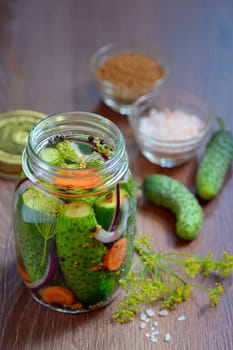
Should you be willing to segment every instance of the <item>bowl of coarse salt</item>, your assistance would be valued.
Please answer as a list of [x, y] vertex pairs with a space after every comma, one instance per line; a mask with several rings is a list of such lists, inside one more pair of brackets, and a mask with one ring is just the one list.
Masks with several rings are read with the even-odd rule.
[[162, 167], [172, 168], [186, 162], [195, 156], [200, 148], [207, 140], [213, 124], [213, 118], [208, 106], [198, 97], [190, 93], [177, 91], [162, 90], [158, 91], [156, 90], [137, 99], [133, 105], [132, 110], [129, 116], [129, 122], [133, 131], [135, 138], [141, 152], [149, 161]]

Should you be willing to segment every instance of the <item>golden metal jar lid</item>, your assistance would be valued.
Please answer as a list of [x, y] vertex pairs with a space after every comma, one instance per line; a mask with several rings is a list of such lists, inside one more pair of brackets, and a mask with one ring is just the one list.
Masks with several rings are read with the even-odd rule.
[[15, 178], [20, 173], [21, 169], [21, 158], [22, 152], [27, 142], [28, 134], [35, 124], [46, 116], [45, 114], [36, 111], [26, 110], [12, 110], [4, 113], [0, 113], [0, 176], [8, 178]]

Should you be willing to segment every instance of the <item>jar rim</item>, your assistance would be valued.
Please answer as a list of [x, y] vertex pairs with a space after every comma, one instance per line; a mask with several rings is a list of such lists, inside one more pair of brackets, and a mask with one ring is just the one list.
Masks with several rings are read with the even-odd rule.
[[[28, 138], [28, 143], [23, 154], [23, 168], [28, 178], [35, 183], [39, 179], [39, 184], [43, 183], [43, 185], [53, 182], [55, 178], [60, 179], [66, 179], [66, 183], [71, 185], [66, 188], [66, 194], [72, 195], [74, 190], [74, 186], [72, 187], [72, 183], [78, 183], [83, 195], [83, 191], [88, 193], [91, 191], [100, 191], [120, 180], [124, 175], [128, 168], [128, 158], [125, 144], [125, 140], [119, 128], [110, 120], [100, 115], [94, 113], [78, 111], [71, 111], [73, 112], [56, 113], [48, 116], [35, 125], [31, 131]], [[68, 138], [68, 135], [73, 137], [78, 134], [89, 135], [91, 130], [93, 135], [104, 136], [108, 139], [108, 143], [113, 147], [114, 151], [113, 157], [105, 160], [105, 162], [97, 166], [83, 169], [68, 169], [52, 165], [48, 163], [39, 157], [39, 152], [41, 145], [45, 143], [48, 138], [57, 134], [61, 134]], [[80, 183], [84, 183], [86, 178], [90, 180], [89, 184], [85, 189]], [[100, 176], [105, 178], [104, 184], [99, 180]], [[59, 192], [59, 188], [55, 186], [54, 190]]]

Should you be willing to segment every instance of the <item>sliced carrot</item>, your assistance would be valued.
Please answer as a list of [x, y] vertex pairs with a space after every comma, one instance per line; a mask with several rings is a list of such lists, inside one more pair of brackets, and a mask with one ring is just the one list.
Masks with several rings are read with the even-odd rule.
[[23, 280], [23, 281], [28, 283], [32, 281], [31, 280], [30, 277], [25, 269], [25, 268], [22, 262], [18, 260], [17, 263], [17, 265], [18, 271], [20, 275]]
[[43, 290], [43, 291], [41, 295], [42, 300], [46, 303], [51, 304], [68, 305], [72, 305], [74, 302], [74, 294], [68, 289], [64, 287], [60, 286], [50, 286]]
[[104, 258], [104, 264], [107, 269], [111, 271], [113, 271], [119, 269], [124, 261], [127, 252], [127, 248], [128, 244], [126, 238], [122, 237], [124, 238], [122, 238], [114, 243], [110, 250], [107, 251]]
[[[86, 170], [82, 170], [82, 174], [83, 175], [79, 177], [75, 173], [71, 171], [70, 170], [69, 175], [74, 176], [70, 178], [66, 177], [55, 177], [53, 180], [56, 185], [61, 188], [70, 189], [86, 189], [93, 188], [99, 186], [103, 183], [102, 180], [99, 175], [96, 174], [93, 176], [90, 171]], [[82, 176], [84, 175], [87, 177]]]
[[97, 271], [102, 270], [104, 266], [103, 262], [101, 262], [97, 265], [93, 266], [89, 269], [90, 272], [94, 272]]

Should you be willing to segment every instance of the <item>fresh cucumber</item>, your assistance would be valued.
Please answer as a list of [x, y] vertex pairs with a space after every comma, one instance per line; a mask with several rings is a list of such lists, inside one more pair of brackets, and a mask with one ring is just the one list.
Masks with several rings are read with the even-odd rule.
[[199, 233], [202, 227], [203, 221], [203, 216], [202, 209], [194, 195], [189, 191], [186, 187], [176, 180], [166, 175], [153, 174], [146, 177], [143, 182], [142, 187], [143, 192], [146, 199], [151, 202], [159, 206], [164, 207], [168, 209], [175, 215], [177, 220], [176, 225], [176, 232], [178, 236], [185, 240], [191, 240], [195, 238]]
[[196, 184], [198, 196], [203, 199], [208, 200], [212, 199], [218, 194], [221, 189], [227, 172], [233, 160], [233, 136], [231, 132], [225, 129], [223, 121], [220, 119], [218, 119], [221, 129], [213, 134], [201, 159], [196, 176]]
[[116, 279], [115, 275], [101, 269], [105, 253], [107, 249], [104, 244], [94, 239], [93, 232], [97, 224], [93, 208], [83, 201], [76, 201], [66, 206], [63, 214], [58, 218], [56, 240], [57, 250], [61, 268], [65, 281], [67, 287], [72, 290], [78, 299], [85, 304], [95, 304], [107, 298], [112, 292], [116, 284]]

